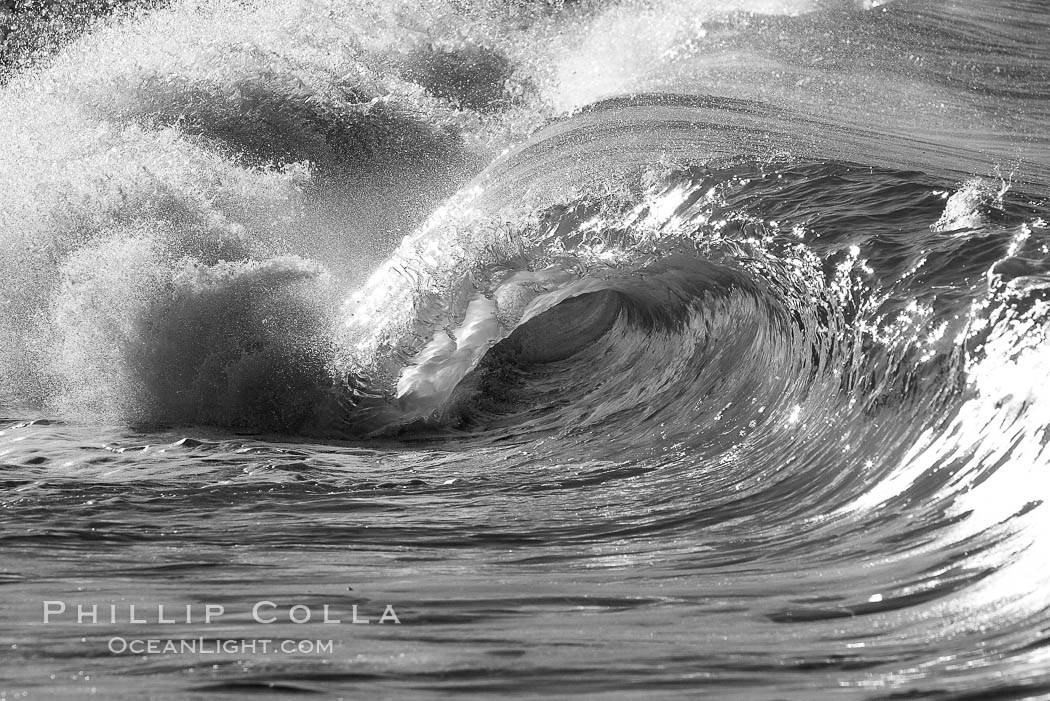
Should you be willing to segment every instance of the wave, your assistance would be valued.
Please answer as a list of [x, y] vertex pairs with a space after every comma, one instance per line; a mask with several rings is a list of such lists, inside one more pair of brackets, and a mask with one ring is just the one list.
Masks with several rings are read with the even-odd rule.
[[[804, 112], [798, 99], [779, 105], [753, 99], [754, 77], [734, 96], [639, 92], [658, 72], [629, 51], [623, 55], [640, 72], [621, 72], [590, 43], [574, 53], [548, 32], [552, 16], [575, 37], [639, 34], [637, 47], [696, 75], [728, 43], [753, 50], [737, 67], [754, 68], [757, 37], [770, 26], [790, 26], [803, 37], [830, 16], [805, 3], [731, 5], [689, 2], [655, 12], [625, 5], [517, 14], [488, 9], [464, 28], [457, 8], [436, 3], [411, 22], [393, 6], [378, 14], [319, 4], [310, 8], [174, 5], [169, 9], [102, 24], [42, 67], [17, 76], [6, 88], [5, 119], [20, 150], [7, 153], [4, 172], [14, 196], [4, 211], [4, 286], [4, 391], [14, 402], [131, 423], [214, 423], [238, 428], [342, 435], [508, 425], [540, 406], [580, 406], [575, 419], [556, 412], [536, 425], [657, 417], [702, 441], [698, 426], [745, 396], [764, 397], [762, 416], [744, 410], [745, 426], [828, 411], [932, 411], [950, 414], [975, 383], [987, 347], [1023, 314], [1030, 329], [1041, 328], [1046, 207], [1025, 192], [1038, 170], [997, 182], [964, 175], [981, 153], [936, 144], [915, 159], [912, 136]], [[683, 30], [660, 22], [696, 10], [695, 45], [679, 46]], [[542, 36], [554, 73], [524, 58], [524, 46]], [[616, 383], [564, 369], [596, 367], [601, 357], [618, 369]], [[570, 68], [585, 56], [616, 85]], [[513, 151], [506, 146], [545, 121], [547, 126]], [[753, 385], [761, 367], [778, 380]], [[652, 406], [637, 390], [653, 383]], [[377, 262], [414, 226], [389, 259]], [[903, 9], [891, 3], [885, 26]]]
[[[695, 586], [736, 590], [723, 604], [748, 617], [745, 635], [709, 656], [720, 671], [780, 682], [785, 671], [829, 669], [828, 684], [921, 690], [916, 678], [994, 685], [1029, 683], [1045, 657], [1048, 465], [1050, 341], [1050, 150], [1045, 10], [1033, 1], [1001, 4], [803, 0], [350, 3], [325, 0], [200, 3], [187, 0], [106, 20], [6, 79], [0, 115], [10, 145], [0, 152], [0, 403], [11, 417], [49, 416], [116, 437], [103, 456], [51, 465], [49, 423], [6, 422], [3, 429], [37, 439], [34, 456], [11, 469], [19, 518], [53, 519], [40, 503], [90, 509], [90, 543], [100, 509], [115, 509], [115, 532], [155, 520], [157, 491], [172, 486], [173, 509], [219, 509], [264, 495], [280, 508], [278, 543], [450, 546], [536, 543], [535, 560], [594, 570], [599, 584], [618, 566], [657, 588], [681, 579], [676, 596], [695, 603]], [[366, 521], [346, 524], [344, 494], [409, 489], [418, 522], [383, 501], [353, 500]], [[171, 424], [222, 437], [146, 450]], [[508, 497], [521, 493], [546, 510], [506, 519]], [[125, 519], [127, 485], [151, 510]], [[81, 450], [76, 428], [56, 421], [55, 436]], [[230, 431], [274, 437], [246, 448]], [[250, 543], [259, 530], [254, 517], [236, 537]], [[81, 477], [53, 488], [40, 474]], [[811, 647], [785, 658], [785, 638]], [[29, 537], [58, 537], [49, 521]]]
[[[0, 113], [11, 146], [0, 153], [0, 178], [8, 195], [0, 220], [2, 291], [0, 393], [12, 403], [65, 414], [133, 422], [212, 421], [231, 426], [296, 430], [300, 420], [261, 421], [250, 412], [215, 410], [243, 363], [235, 355], [256, 356], [260, 347], [294, 367], [300, 348], [323, 348], [333, 292], [330, 276], [345, 290], [377, 263], [398, 238], [493, 156], [493, 144], [507, 128], [481, 124], [488, 102], [503, 104], [507, 64], [499, 51], [466, 41], [459, 26], [426, 35], [405, 29], [409, 18], [327, 3], [301, 7], [182, 2], [154, 12], [121, 16], [99, 24], [47, 62], [11, 76]], [[194, 305], [195, 332], [225, 347], [197, 356], [209, 368], [164, 367], [165, 357], [190, 357], [177, 348], [143, 361], [142, 348], [161, 346], [171, 324], [156, 317]], [[157, 379], [174, 373], [184, 384], [211, 388], [194, 412], [178, 401], [164, 409], [143, 388], [161, 389], [177, 382]], [[259, 325], [229, 339], [220, 331], [230, 319], [226, 304], [245, 312], [240, 326]], [[451, 23], [455, 13], [438, 2], [429, 11], [429, 24]], [[245, 301], [242, 287], [276, 299]]]

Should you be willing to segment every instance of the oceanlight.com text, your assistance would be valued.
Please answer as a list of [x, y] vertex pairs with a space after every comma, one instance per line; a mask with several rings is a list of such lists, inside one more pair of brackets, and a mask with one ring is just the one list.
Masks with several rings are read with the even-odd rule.
[[182, 654], [205, 655], [215, 654], [238, 655], [298, 654], [331, 654], [334, 650], [334, 642], [330, 640], [264, 639], [216, 639], [203, 637], [178, 639], [151, 639], [114, 637], [108, 641], [108, 651], [116, 655], [149, 655]]

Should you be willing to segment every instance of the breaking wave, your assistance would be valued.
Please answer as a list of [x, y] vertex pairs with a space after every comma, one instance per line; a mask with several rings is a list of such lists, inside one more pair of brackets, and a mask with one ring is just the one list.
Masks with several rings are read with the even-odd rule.
[[[424, 442], [466, 455], [514, 449], [534, 460], [604, 465], [595, 482], [638, 476], [646, 519], [625, 516], [618, 534], [662, 537], [712, 524], [747, 523], [752, 555], [780, 574], [786, 558], [820, 554], [822, 568], [905, 563], [897, 585], [869, 597], [780, 601], [768, 619], [785, 624], [885, 615], [934, 600], [969, 612], [962, 631], [931, 624], [908, 635], [972, 636], [994, 626], [1017, 635], [1002, 653], [1024, 670], [1046, 643], [1046, 509], [1050, 395], [1042, 380], [1050, 371], [1050, 209], [1045, 106], [1050, 97], [1042, 35], [1048, 19], [1034, 4], [1010, 3], [1013, 31], [984, 32], [990, 10], [957, 4], [852, 2], [446, 3], [362, 5], [316, 0], [298, 3], [173, 3], [167, 8], [113, 17], [7, 80], [0, 115], [11, 145], [0, 152], [0, 397], [11, 410], [138, 427], [201, 426], [397, 446]], [[1000, 622], [991, 605], [1011, 597], [1017, 616]], [[966, 54], [979, 39], [1002, 50]], [[908, 570], [909, 555], [935, 550]]]

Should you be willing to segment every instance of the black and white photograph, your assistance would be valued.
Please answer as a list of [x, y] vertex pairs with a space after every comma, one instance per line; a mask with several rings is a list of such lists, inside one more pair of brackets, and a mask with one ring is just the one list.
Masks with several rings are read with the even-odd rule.
[[0, 701], [59, 699], [235, 701], [245, 699], [711, 699], [715, 701], [1050, 701], [1050, 64], [1050, 2], [1035, 0], [0, 0]]

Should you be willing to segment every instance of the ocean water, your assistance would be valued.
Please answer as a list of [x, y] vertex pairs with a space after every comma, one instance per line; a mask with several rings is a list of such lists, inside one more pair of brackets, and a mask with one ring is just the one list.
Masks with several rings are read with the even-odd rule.
[[0, 698], [429, 698], [1050, 699], [1050, 58], [1050, 11], [1039, 1], [668, 0], [544, 3], [455, 0], [175, 2], [158, 10], [118, 13], [7, 76], [0, 102]]

